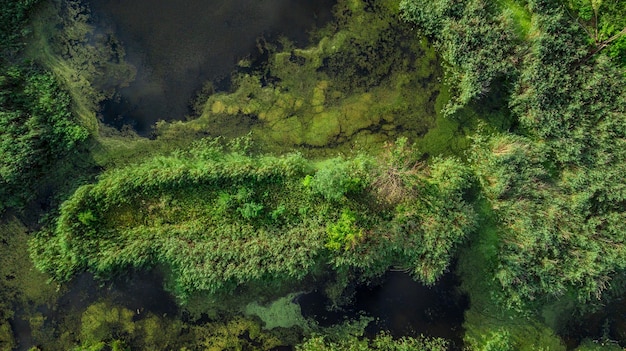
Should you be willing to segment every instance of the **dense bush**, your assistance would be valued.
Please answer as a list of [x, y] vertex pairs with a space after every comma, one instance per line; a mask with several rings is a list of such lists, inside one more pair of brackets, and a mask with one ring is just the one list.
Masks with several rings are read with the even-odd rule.
[[583, 301], [598, 298], [626, 266], [621, 258], [624, 254], [624, 219], [626, 215], [626, 194], [623, 177], [626, 166], [626, 103], [626, 83], [620, 70], [602, 53], [590, 60], [582, 29], [556, 3], [536, 1], [530, 4], [535, 12], [535, 23], [540, 33], [530, 41], [532, 50], [526, 57], [511, 103], [530, 139], [498, 138], [490, 145], [490, 151], [476, 158], [486, 191], [509, 234], [503, 239], [497, 277], [505, 288], [509, 302], [526, 301], [548, 295], [576, 294]]
[[45, 167], [50, 165], [65, 155], [74, 151], [79, 144], [87, 138], [88, 134], [86, 130], [75, 122], [70, 112], [70, 97], [60, 89], [54, 77], [49, 73], [44, 72], [33, 66], [12, 66], [0, 72], [0, 155], [0, 212], [7, 207], [18, 207], [33, 197], [37, 181], [44, 175]]
[[518, 50], [515, 44], [520, 41], [516, 33], [512, 17], [499, 11], [495, 1], [475, 0], [459, 2], [444, 0], [431, 1], [419, 0], [402, 0], [399, 5], [405, 20], [415, 23], [421, 31], [433, 41], [442, 57], [450, 64], [447, 74], [448, 83], [452, 89], [452, 96], [446, 108], [446, 113], [451, 114], [470, 102], [477, 100], [487, 95], [497, 80], [510, 77], [515, 63], [514, 57]]
[[[425, 174], [416, 174], [407, 186], [416, 187], [424, 181], [426, 190], [391, 209], [382, 210], [362, 165], [372, 163], [361, 156], [350, 160], [322, 163], [317, 170], [299, 154], [281, 156], [248, 156], [241, 152], [225, 152], [214, 142], [201, 142], [188, 152], [180, 152], [170, 157], [159, 157], [137, 165], [104, 173], [96, 184], [82, 186], [63, 204], [55, 227], [39, 235], [31, 244], [36, 266], [64, 280], [85, 269], [104, 277], [123, 268], [163, 265], [170, 269], [176, 292], [181, 296], [197, 290], [216, 292], [228, 291], [239, 285], [303, 279], [321, 265], [329, 264], [342, 272], [356, 271], [366, 276], [382, 274], [389, 266], [398, 265], [414, 271], [415, 277], [430, 284], [444, 272], [453, 256], [455, 248], [474, 227], [473, 212], [461, 197], [470, 182], [456, 161], [440, 161], [431, 169], [441, 180], [432, 179]], [[357, 187], [352, 180], [345, 185], [339, 180], [340, 191], [328, 197], [314, 182], [331, 179], [359, 179]]]
[[27, 34], [27, 30], [25, 26], [29, 14], [35, 5], [42, 0], [0, 0], [1, 13], [0, 11], [0, 64], [5, 65], [2, 61], [12, 59], [23, 45], [22, 38]]
[[[508, 96], [499, 98], [503, 104], [508, 102], [524, 136], [500, 136], [488, 142], [478, 139], [473, 152], [474, 167], [502, 231], [492, 272], [503, 288], [505, 304], [514, 305], [551, 296], [573, 294], [585, 301], [599, 296], [625, 267], [623, 260], [625, 201], [623, 178], [626, 162], [625, 146], [626, 134], [626, 86], [619, 60], [598, 49], [607, 36], [598, 32], [595, 45], [589, 42], [591, 19], [601, 12], [606, 17], [599, 26], [607, 26], [606, 19], [625, 10], [619, 5], [604, 5], [600, 2], [575, 1], [569, 4], [554, 0], [487, 2], [479, 0], [465, 2], [404, 0], [401, 6], [406, 19], [416, 23], [423, 32], [435, 40], [445, 59], [453, 66], [448, 76], [457, 91], [454, 102], [461, 106], [480, 99], [494, 80], [504, 78], [504, 85], [511, 88]], [[568, 13], [567, 5], [577, 9], [580, 17], [587, 21], [583, 24]], [[619, 30], [623, 19], [616, 19], [611, 34]], [[526, 31], [515, 30], [526, 25]], [[524, 21], [532, 16], [532, 22]]]

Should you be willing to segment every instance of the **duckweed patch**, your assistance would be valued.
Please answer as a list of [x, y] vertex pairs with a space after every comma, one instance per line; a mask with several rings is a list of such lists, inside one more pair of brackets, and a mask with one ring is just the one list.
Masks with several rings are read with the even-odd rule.
[[441, 74], [440, 61], [425, 40], [416, 40], [410, 27], [399, 20], [397, 10], [391, 2], [383, 2], [368, 10], [365, 3], [340, 1], [335, 10], [337, 22], [318, 33], [320, 39], [317, 45], [304, 49], [294, 48], [285, 42], [280, 49], [268, 44], [268, 60], [255, 70], [249, 70], [250, 62], [244, 60], [240, 65], [245, 69], [235, 74], [233, 82], [236, 89], [231, 93], [218, 93], [208, 97], [198, 118], [187, 122], [160, 123], [156, 133], [163, 137], [174, 138], [190, 131], [212, 133], [229, 136], [239, 136], [251, 130], [254, 138], [268, 150], [280, 151], [300, 147], [306, 149], [332, 149], [358, 146], [362, 149], [380, 147], [384, 140], [392, 140], [400, 136], [416, 137], [423, 135], [434, 126], [436, 115], [435, 103], [442, 89], [440, 81]]
[[245, 314], [258, 316], [262, 321], [265, 329], [284, 328], [289, 328], [297, 326], [303, 329], [308, 329], [311, 322], [303, 317], [299, 305], [294, 302], [294, 298], [300, 293], [291, 293], [272, 302], [266, 306], [259, 305], [257, 302], [252, 302], [245, 307]]

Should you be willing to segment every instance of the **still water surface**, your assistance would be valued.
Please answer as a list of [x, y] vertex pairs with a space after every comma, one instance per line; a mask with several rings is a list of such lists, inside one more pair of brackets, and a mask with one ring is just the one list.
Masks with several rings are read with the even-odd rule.
[[329, 21], [332, 17], [333, 0], [169, 0], [89, 0], [93, 15], [99, 25], [112, 29], [126, 51], [126, 60], [137, 68], [137, 78], [129, 87], [121, 89], [118, 103], [106, 103], [102, 114], [105, 122], [119, 127], [123, 124], [132, 124], [141, 134], [146, 134], [157, 120], [183, 119], [190, 111], [190, 102], [206, 81], [226, 80], [240, 59], [256, 53], [257, 40], [262, 37], [275, 38], [280, 35], [287, 37], [299, 46], [306, 46], [308, 37], [308, 31]]
[[440, 278], [436, 285], [429, 287], [413, 280], [407, 272], [389, 271], [379, 283], [370, 286], [364, 285], [356, 288], [352, 304], [338, 311], [328, 310], [330, 301], [319, 292], [310, 293], [298, 297], [297, 301], [301, 306], [303, 316], [313, 318], [322, 326], [329, 326], [340, 323], [348, 319], [355, 319], [362, 315], [371, 317], [375, 320], [369, 324], [366, 330], [366, 334], [372, 337], [382, 331], [386, 331], [395, 337], [424, 335], [434, 337], [442, 337], [451, 341], [451, 350], [462, 350], [462, 326], [465, 310], [469, 307], [467, 297], [458, 290], [459, 280], [453, 273], [446, 274]]

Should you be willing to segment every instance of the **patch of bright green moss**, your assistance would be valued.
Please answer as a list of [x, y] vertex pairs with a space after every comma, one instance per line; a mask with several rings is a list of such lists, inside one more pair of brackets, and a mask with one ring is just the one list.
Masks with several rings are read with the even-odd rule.
[[265, 306], [260, 305], [256, 302], [252, 302], [246, 306], [245, 311], [246, 315], [253, 315], [257, 316], [263, 321], [265, 329], [284, 328], [290, 328], [296, 326], [306, 329], [309, 328], [309, 321], [302, 316], [301, 310], [298, 304], [293, 302], [294, 298], [300, 293], [291, 293], [270, 303], [269, 305]]

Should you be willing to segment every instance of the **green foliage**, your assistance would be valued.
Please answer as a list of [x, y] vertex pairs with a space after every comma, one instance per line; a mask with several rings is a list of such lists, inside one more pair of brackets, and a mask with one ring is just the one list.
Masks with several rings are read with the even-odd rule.
[[619, 167], [613, 170], [603, 167], [584, 169], [575, 167], [562, 171], [556, 179], [546, 170], [548, 164], [545, 146], [522, 138], [500, 137], [490, 141], [477, 158], [476, 171], [480, 177], [484, 189], [505, 231], [502, 234], [495, 275], [504, 289], [506, 304], [514, 305], [548, 295], [560, 296], [570, 291], [575, 293], [581, 301], [598, 298], [607, 287], [611, 275], [626, 268], [624, 261], [624, 222], [623, 193], [618, 176], [614, 171], [622, 174], [623, 160], [613, 166]]
[[574, 0], [568, 1], [568, 7], [575, 16], [574, 20], [584, 29], [588, 40], [592, 46], [592, 53], [599, 52], [604, 49], [616, 64], [620, 64], [622, 68], [626, 67], [626, 6], [620, 1], [575, 0]]
[[309, 339], [302, 344], [296, 347], [296, 351], [384, 351], [401, 351], [405, 350], [418, 351], [443, 351], [448, 349], [448, 341], [440, 338], [412, 337], [403, 337], [399, 339], [393, 339], [389, 334], [380, 334], [372, 340], [362, 339], [352, 336], [346, 338], [340, 341], [334, 342], [326, 340], [323, 336], [316, 336]]
[[1, 0], [0, 5], [2, 11], [0, 14], [0, 66], [4, 65], [4, 60], [11, 59], [23, 46], [22, 38], [29, 33], [26, 24], [31, 11], [40, 0]]
[[37, 181], [41, 179], [44, 169], [65, 155], [74, 152], [78, 145], [87, 138], [88, 134], [84, 128], [75, 123], [69, 109], [70, 103], [69, 96], [60, 89], [54, 77], [32, 66], [13, 66], [0, 72], [0, 155], [0, 212], [7, 207], [18, 207], [33, 197]]
[[432, 39], [442, 57], [450, 64], [447, 73], [448, 83], [451, 87], [451, 98], [444, 111], [449, 116], [472, 101], [478, 100], [489, 92], [491, 87], [497, 80], [509, 78], [514, 67], [513, 58], [517, 51], [516, 44], [519, 40], [510, 15], [501, 12], [495, 1], [476, 0], [461, 2], [456, 2], [445, 0], [432, 1], [418, 0], [402, 0], [400, 4], [400, 9], [405, 20], [415, 23], [425, 35]]
[[[252, 158], [235, 153], [193, 152], [168, 158], [160, 157], [140, 165], [110, 172], [101, 177], [97, 184], [82, 187], [63, 205], [52, 238], [43, 233], [33, 244], [33, 253], [40, 268], [51, 272], [59, 278], [67, 278], [79, 270], [88, 269], [100, 275], [105, 275], [128, 266], [143, 267], [161, 263], [173, 268], [174, 285], [180, 294], [197, 289], [216, 291], [250, 281], [269, 279], [299, 279], [307, 275], [316, 263], [315, 258], [323, 247], [324, 224], [319, 217], [304, 218], [294, 212], [300, 197], [288, 198], [287, 193], [296, 194], [302, 190], [296, 179], [303, 175], [304, 160], [298, 155]], [[293, 222], [292, 226], [270, 225], [272, 216], [261, 209], [279, 207], [278, 200], [284, 206], [283, 216]], [[214, 212], [213, 201], [223, 208], [239, 208], [240, 210]], [[211, 160], [197, 158], [197, 154], [216, 156]], [[250, 224], [241, 223], [239, 215], [250, 220]], [[220, 189], [239, 189], [228, 194]], [[97, 227], [91, 220], [92, 216], [99, 219]]]
[[513, 351], [513, 346], [510, 339], [509, 333], [504, 330], [498, 330], [487, 337], [482, 348], [476, 348], [473, 350], [482, 351]]
[[394, 230], [399, 237], [396, 243], [397, 257], [402, 257], [402, 261], [411, 263], [405, 266], [415, 277], [427, 284], [434, 284], [439, 276], [446, 271], [453, 256], [454, 248], [462, 243], [477, 226], [477, 220], [474, 208], [463, 199], [473, 186], [474, 181], [468, 168], [455, 159], [436, 159], [432, 162], [429, 178], [418, 188], [418, 201], [410, 200], [398, 206], [396, 218], [393, 219]]
[[[415, 278], [427, 284], [434, 284], [439, 276], [446, 271], [457, 248], [476, 227], [476, 215], [472, 207], [464, 198], [474, 183], [468, 169], [455, 159], [434, 159], [430, 168], [421, 172], [414, 168], [413, 162], [403, 163], [382, 163], [374, 173], [378, 175], [373, 184], [378, 184], [391, 181], [389, 169], [393, 169], [394, 188], [406, 190], [408, 196], [393, 199], [394, 208], [385, 221], [379, 221], [378, 225], [370, 227], [363, 226], [363, 233], [358, 235], [360, 243], [356, 245], [350, 244], [350, 250], [345, 250], [332, 259], [332, 264], [341, 271], [353, 269], [362, 272], [365, 278], [382, 274], [390, 266], [402, 267], [412, 274]], [[389, 205], [389, 195], [386, 191], [381, 193], [377, 191], [378, 200]], [[353, 234], [357, 229], [351, 224], [345, 231]], [[402, 159], [408, 156], [396, 156], [391, 159]], [[437, 175], [441, 180], [432, 176]]]
[[356, 220], [355, 213], [348, 209], [344, 209], [338, 221], [334, 223], [327, 224], [326, 228], [326, 232], [328, 236], [327, 241], [325, 245], [328, 249], [336, 251], [342, 249], [348, 250], [349, 248], [354, 247], [363, 236], [363, 231], [355, 225]]
[[[626, 136], [626, 85], [618, 62], [590, 46], [586, 36], [591, 31], [568, 14], [561, 1], [527, 1], [524, 9], [533, 20], [527, 37], [516, 37], [513, 23], [506, 10], [509, 1], [494, 2], [476, 1], [463, 2], [443, 1], [432, 2], [407, 0], [401, 3], [401, 10], [406, 19], [416, 23], [425, 34], [432, 37], [443, 56], [451, 64], [452, 104], [459, 107], [478, 100], [488, 91], [484, 88], [499, 80], [513, 88], [509, 97], [505, 97], [525, 136], [498, 136], [489, 141], [475, 139], [476, 146], [472, 152], [475, 172], [495, 214], [498, 237], [490, 249], [490, 271], [502, 288], [504, 305], [514, 306], [555, 296], [573, 293], [582, 301], [600, 297], [611, 279], [620, 279], [624, 266], [623, 218], [625, 212], [623, 178], [626, 155], [624, 151]], [[584, 18], [600, 16], [602, 8], [607, 17], [616, 16], [614, 34], [621, 29], [624, 7], [617, 2], [579, 1], [570, 3]], [[609, 39], [598, 30], [597, 47]]]
[[246, 203], [241, 207], [237, 209], [240, 213], [244, 219], [250, 220], [259, 217], [264, 207], [262, 204], [254, 203], [256, 202], [252, 202], [250, 203]]
[[548, 295], [559, 296], [572, 291], [583, 301], [600, 297], [611, 279], [624, 269], [624, 244], [622, 219], [625, 214], [622, 174], [626, 163], [624, 151], [626, 132], [625, 82], [621, 72], [602, 54], [591, 61], [586, 61], [587, 49], [580, 28], [557, 6], [548, 2], [531, 2], [539, 34], [530, 41], [533, 50], [526, 58], [511, 105], [530, 136], [526, 138], [508, 136], [496, 138], [475, 150], [476, 171], [505, 231], [502, 241], [495, 275], [504, 288], [507, 303], [513, 305]]
[[96, 219], [91, 210], [87, 210], [87, 211], [79, 213], [77, 217], [78, 221], [85, 226], [88, 227], [92, 226], [93, 223]]
[[13, 333], [10, 324], [6, 321], [0, 321], [0, 349], [5, 350], [10, 350], [14, 349], [16, 345], [13, 337]]
[[305, 178], [302, 185], [309, 186], [313, 192], [322, 195], [325, 199], [333, 201], [341, 201], [346, 195], [358, 193], [364, 189], [367, 185], [367, 173], [370, 163], [368, 159], [364, 157], [359, 157], [352, 160], [345, 160], [342, 158], [335, 158], [324, 161], [320, 168], [312, 178]]
[[[326, 265], [345, 272], [355, 270], [365, 277], [381, 274], [392, 265], [416, 267], [415, 277], [431, 283], [447, 268], [456, 247], [474, 227], [473, 212], [463, 199], [464, 193], [472, 184], [459, 161], [438, 160], [430, 170], [441, 179], [425, 178], [430, 190], [416, 197], [408, 196], [398, 209], [380, 211], [378, 196], [367, 184], [376, 172], [370, 158], [359, 156], [349, 160], [332, 159], [319, 165], [316, 172], [309, 162], [296, 153], [283, 156], [246, 156], [239, 152], [228, 152], [212, 142], [200, 142], [187, 152], [178, 152], [169, 157], [157, 157], [140, 164], [105, 172], [95, 184], [82, 186], [63, 204], [54, 226], [39, 233], [31, 244], [31, 253], [38, 268], [51, 273], [58, 279], [68, 279], [78, 272], [87, 270], [104, 277], [128, 267], [166, 266], [171, 271], [169, 286], [182, 298], [195, 291], [204, 290], [213, 293], [230, 291], [240, 285], [276, 283], [301, 280]], [[421, 187], [420, 174], [416, 173], [406, 179], [408, 187]]]
[[595, 340], [585, 339], [574, 351], [619, 351], [624, 349], [615, 342], [607, 341], [599, 341]]

